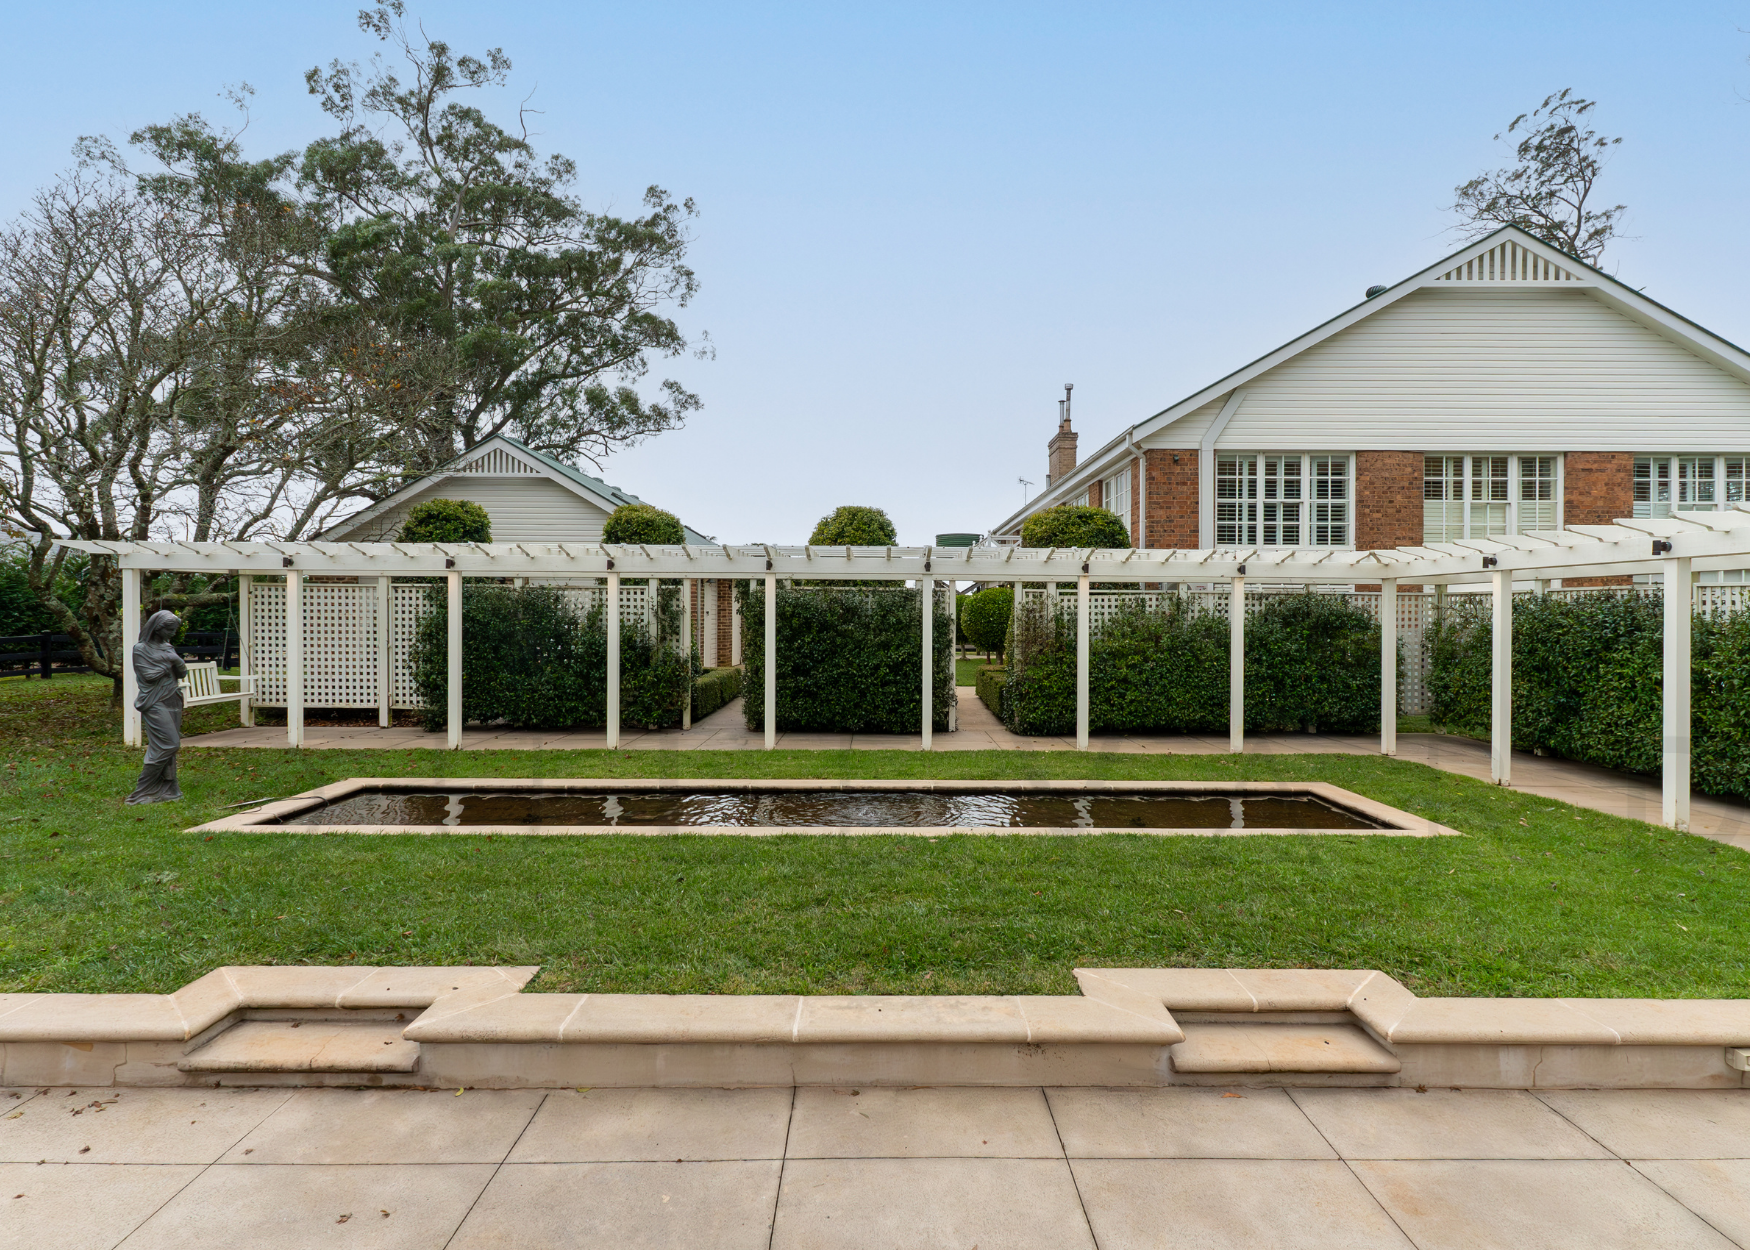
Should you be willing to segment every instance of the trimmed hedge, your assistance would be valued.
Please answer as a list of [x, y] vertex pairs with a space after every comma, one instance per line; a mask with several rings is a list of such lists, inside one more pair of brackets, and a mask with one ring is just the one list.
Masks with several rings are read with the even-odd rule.
[[[596, 727], [606, 724], [606, 625], [600, 607], [583, 616], [557, 587], [463, 583], [463, 721], [540, 728]], [[621, 624], [621, 709], [623, 725], [656, 728], [678, 725], [684, 703], [689, 662], [672, 647], [655, 644], [641, 625]], [[433, 585], [429, 591], [430, 609], [419, 621], [410, 657], [427, 730], [443, 729], [447, 722], [447, 600], [443, 585]]]
[[693, 717], [696, 721], [717, 711], [741, 694], [743, 686], [743, 669], [731, 666], [711, 669], [696, 677], [693, 682]]
[[1012, 586], [997, 586], [984, 589], [976, 594], [962, 598], [958, 615], [962, 630], [973, 645], [986, 652], [1003, 657], [1010, 626], [1014, 593]]
[[975, 680], [975, 687], [977, 696], [995, 716], [1001, 719], [1003, 715], [1002, 702], [1002, 693], [1008, 681], [1008, 670], [1002, 666], [988, 665], [978, 670]]
[[[917, 590], [828, 587], [795, 588], [782, 585], [777, 589], [777, 654], [776, 695], [778, 728], [785, 731], [916, 733], [920, 728], [921, 644], [920, 594]], [[952, 634], [946, 609], [937, 595], [932, 626], [933, 649], [933, 728], [945, 731], [954, 697]], [[743, 650], [746, 689], [764, 690], [764, 585], [742, 582], [737, 587], [743, 619]], [[764, 729], [764, 701], [762, 697], [744, 700], [746, 723], [749, 729]]]
[[[1658, 775], [1662, 767], [1663, 607], [1660, 595], [1626, 591], [1571, 598], [1539, 595], [1515, 598], [1513, 617], [1513, 745], [1626, 771]], [[1704, 793], [1750, 798], [1750, 613], [1721, 618], [1692, 617], [1692, 785]], [[1449, 596], [1444, 619], [1431, 630], [1432, 662], [1429, 685], [1434, 723], [1486, 736], [1490, 731], [1491, 633], [1492, 606], [1487, 595]]]
[[633, 545], [644, 544], [667, 545], [681, 545], [685, 542], [683, 526], [675, 515], [652, 505], [640, 503], [621, 505], [610, 516], [603, 527], [603, 541], [607, 543]]
[[410, 509], [397, 537], [398, 541], [410, 543], [436, 543], [491, 542], [490, 518], [484, 507], [473, 501], [438, 498], [423, 502]]
[[[1246, 628], [1246, 727], [1251, 730], [1319, 729], [1329, 732], [1366, 732], [1378, 730], [1380, 693], [1379, 628], [1368, 615], [1335, 596], [1309, 593], [1268, 597], [1249, 613]], [[1137, 603], [1121, 608], [1093, 637], [1090, 648], [1090, 730], [1094, 732], [1207, 732], [1224, 730], [1228, 723], [1229, 628], [1225, 614], [1200, 610], [1189, 601], [1169, 595], [1159, 610]], [[1018, 734], [1063, 734], [1075, 729], [1075, 622], [1072, 610], [1053, 610], [1034, 601], [1019, 613], [1004, 702], [1004, 722]]]
[[834, 546], [897, 546], [896, 529], [885, 510], [869, 506], [847, 505], [839, 507], [819, 520], [809, 539], [809, 545]]
[[1124, 523], [1115, 513], [1103, 508], [1065, 504], [1042, 510], [1027, 517], [1022, 526], [1022, 546], [1032, 548], [1087, 548], [1126, 549], [1133, 546]]

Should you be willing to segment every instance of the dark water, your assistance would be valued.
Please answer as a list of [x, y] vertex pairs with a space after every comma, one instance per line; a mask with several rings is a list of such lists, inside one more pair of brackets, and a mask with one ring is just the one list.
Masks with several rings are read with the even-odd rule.
[[799, 826], [931, 828], [940, 827], [1172, 829], [1247, 828], [1370, 829], [1380, 824], [1311, 796], [1281, 795], [1246, 797], [1204, 794], [1038, 794], [803, 791], [737, 792], [494, 793], [487, 791], [446, 793], [364, 792], [285, 818], [287, 825], [331, 825], [688, 826], [744, 828]]

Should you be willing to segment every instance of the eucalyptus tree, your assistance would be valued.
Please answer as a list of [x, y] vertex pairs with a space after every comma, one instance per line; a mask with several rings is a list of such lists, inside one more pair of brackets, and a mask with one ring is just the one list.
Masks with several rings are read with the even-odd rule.
[[1572, 95], [1571, 88], [1546, 97], [1537, 108], [1514, 119], [1496, 141], [1513, 142], [1508, 136], [1518, 133], [1513, 165], [1483, 173], [1456, 188], [1452, 210], [1464, 219], [1459, 228], [1466, 238], [1477, 238], [1511, 224], [1590, 264], [1597, 265], [1607, 244], [1616, 237], [1625, 205], [1595, 206], [1594, 191], [1610, 149], [1623, 142], [1586, 128], [1586, 120], [1596, 103]]

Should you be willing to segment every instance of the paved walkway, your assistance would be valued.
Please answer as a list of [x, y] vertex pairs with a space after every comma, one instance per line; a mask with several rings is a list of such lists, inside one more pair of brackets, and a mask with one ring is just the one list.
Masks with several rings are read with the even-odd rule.
[[[1514, 789], [1611, 814], [1656, 823], [1661, 820], [1661, 794], [1657, 779], [1617, 772], [1591, 765], [1514, 752]], [[686, 731], [648, 731], [623, 734], [622, 747], [641, 750], [763, 750], [763, 734], [746, 730], [739, 698]], [[932, 736], [936, 750], [1075, 750], [1074, 738], [1019, 736], [1005, 729], [968, 687], [959, 689], [959, 731]], [[1491, 776], [1488, 743], [1450, 735], [1400, 734], [1398, 757], [1484, 780]], [[419, 729], [347, 726], [308, 728], [305, 746], [314, 749], [403, 749], [433, 746], [439, 739]], [[605, 749], [604, 733], [468, 729], [463, 735], [463, 749]], [[1246, 750], [1255, 754], [1378, 754], [1378, 737], [1313, 734], [1249, 735]], [[1750, 804], [1699, 796], [1692, 798], [1692, 832], [1750, 851]], [[1099, 735], [1090, 744], [1098, 752], [1227, 754], [1227, 737], [1183, 735]], [[776, 744], [783, 749], [920, 749], [919, 735], [781, 733]], [[185, 747], [284, 747], [284, 728], [235, 729], [186, 738]]]
[[1466, 1091], [1223, 1089], [821, 1089], [516, 1091], [196, 1090], [0, 1090], [0, 1247], [67, 1250], [295, 1250], [365, 1246], [396, 1250], [570, 1249], [849, 1250], [1032, 1250], [1303, 1247], [1336, 1250], [1635, 1246], [1673, 1250], [1750, 1246], [1750, 1091]]

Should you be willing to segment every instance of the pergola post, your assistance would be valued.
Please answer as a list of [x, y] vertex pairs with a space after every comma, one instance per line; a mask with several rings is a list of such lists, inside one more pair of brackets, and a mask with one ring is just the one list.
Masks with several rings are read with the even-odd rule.
[[1076, 727], [1077, 749], [1083, 751], [1089, 750], [1090, 706], [1090, 576], [1084, 572], [1078, 576], [1077, 587], [1076, 698]]
[[620, 742], [621, 716], [621, 676], [620, 633], [621, 619], [620, 596], [620, 575], [610, 570], [606, 577], [606, 618], [607, 640], [606, 675], [606, 749], [617, 750]]
[[693, 644], [693, 598], [697, 585], [696, 579], [689, 578], [683, 580], [683, 651], [686, 676], [686, 690], [682, 713], [682, 730], [690, 730], [692, 723], [693, 697], [692, 693], [693, 679], [691, 668]]
[[776, 651], [776, 575], [767, 571], [764, 588], [764, 726], [765, 750], [776, 749], [776, 675], [775, 671]]
[[446, 574], [447, 676], [446, 686], [447, 704], [446, 711], [447, 747], [452, 750], [461, 749], [463, 729], [463, 615], [462, 576], [458, 571]]
[[376, 646], [379, 725], [386, 728], [391, 724], [393, 688], [392, 679], [392, 578], [383, 575], [376, 581], [376, 619], [377, 623]]
[[1664, 561], [1663, 648], [1662, 823], [1676, 830], [1688, 830], [1690, 818], [1691, 780], [1692, 627], [1693, 595], [1690, 558], [1674, 558]]
[[[253, 575], [241, 574], [238, 580], [239, 652], [238, 669], [240, 675], [246, 678], [254, 673], [253, 656], [252, 601]], [[254, 700], [246, 694], [239, 702], [240, 723], [245, 727], [252, 727], [254, 723]], [[247, 681], [239, 684], [247, 687]]]
[[933, 600], [935, 589], [935, 579], [927, 577], [918, 582], [921, 608], [921, 749], [928, 752], [932, 749], [933, 709]]
[[1396, 723], [1397, 717], [1397, 579], [1383, 579], [1381, 583], [1379, 614], [1381, 629], [1381, 754], [1394, 757], [1397, 747]]
[[123, 701], [123, 743], [128, 746], [142, 746], [142, 718], [135, 706], [139, 693], [138, 680], [131, 662], [132, 648], [138, 640], [141, 624], [142, 570], [134, 567], [122, 567], [122, 611], [119, 654], [116, 658], [122, 669]]
[[948, 594], [948, 617], [950, 640], [950, 656], [953, 676], [950, 682], [951, 697], [948, 712], [948, 732], [957, 732], [957, 723], [959, 642], [960, 633], [957, 620], [958, 606], [957, 583], [951, 579], [946, 583]]
[[1245, 700], [1244, 677], [1245, 641], [1245, 577], [1241, 575], [1230, 578], [1229, 622], [1230, 626], [1230, 753], [1244, 752]]
[[1011, 611], [1010, 645], [1008, 651], [1003, 657], [1009, 676], [1013, 676], [1018, 651], [1019, 617], [1021, 611], [1024, 583], [1016, 580], [1013, 584]]
[[1512, 572], [1498, 569], [1493, 574], [1491, 696], [1491, 777], [1495, 784], [1506, 786], [1511, 783], [1512, 678]]
[[285, 574], [285, 621], [286, 715], [288, 747], [299, 748], [304, 744], [305, 653], [301, 571], [290, 567]]

